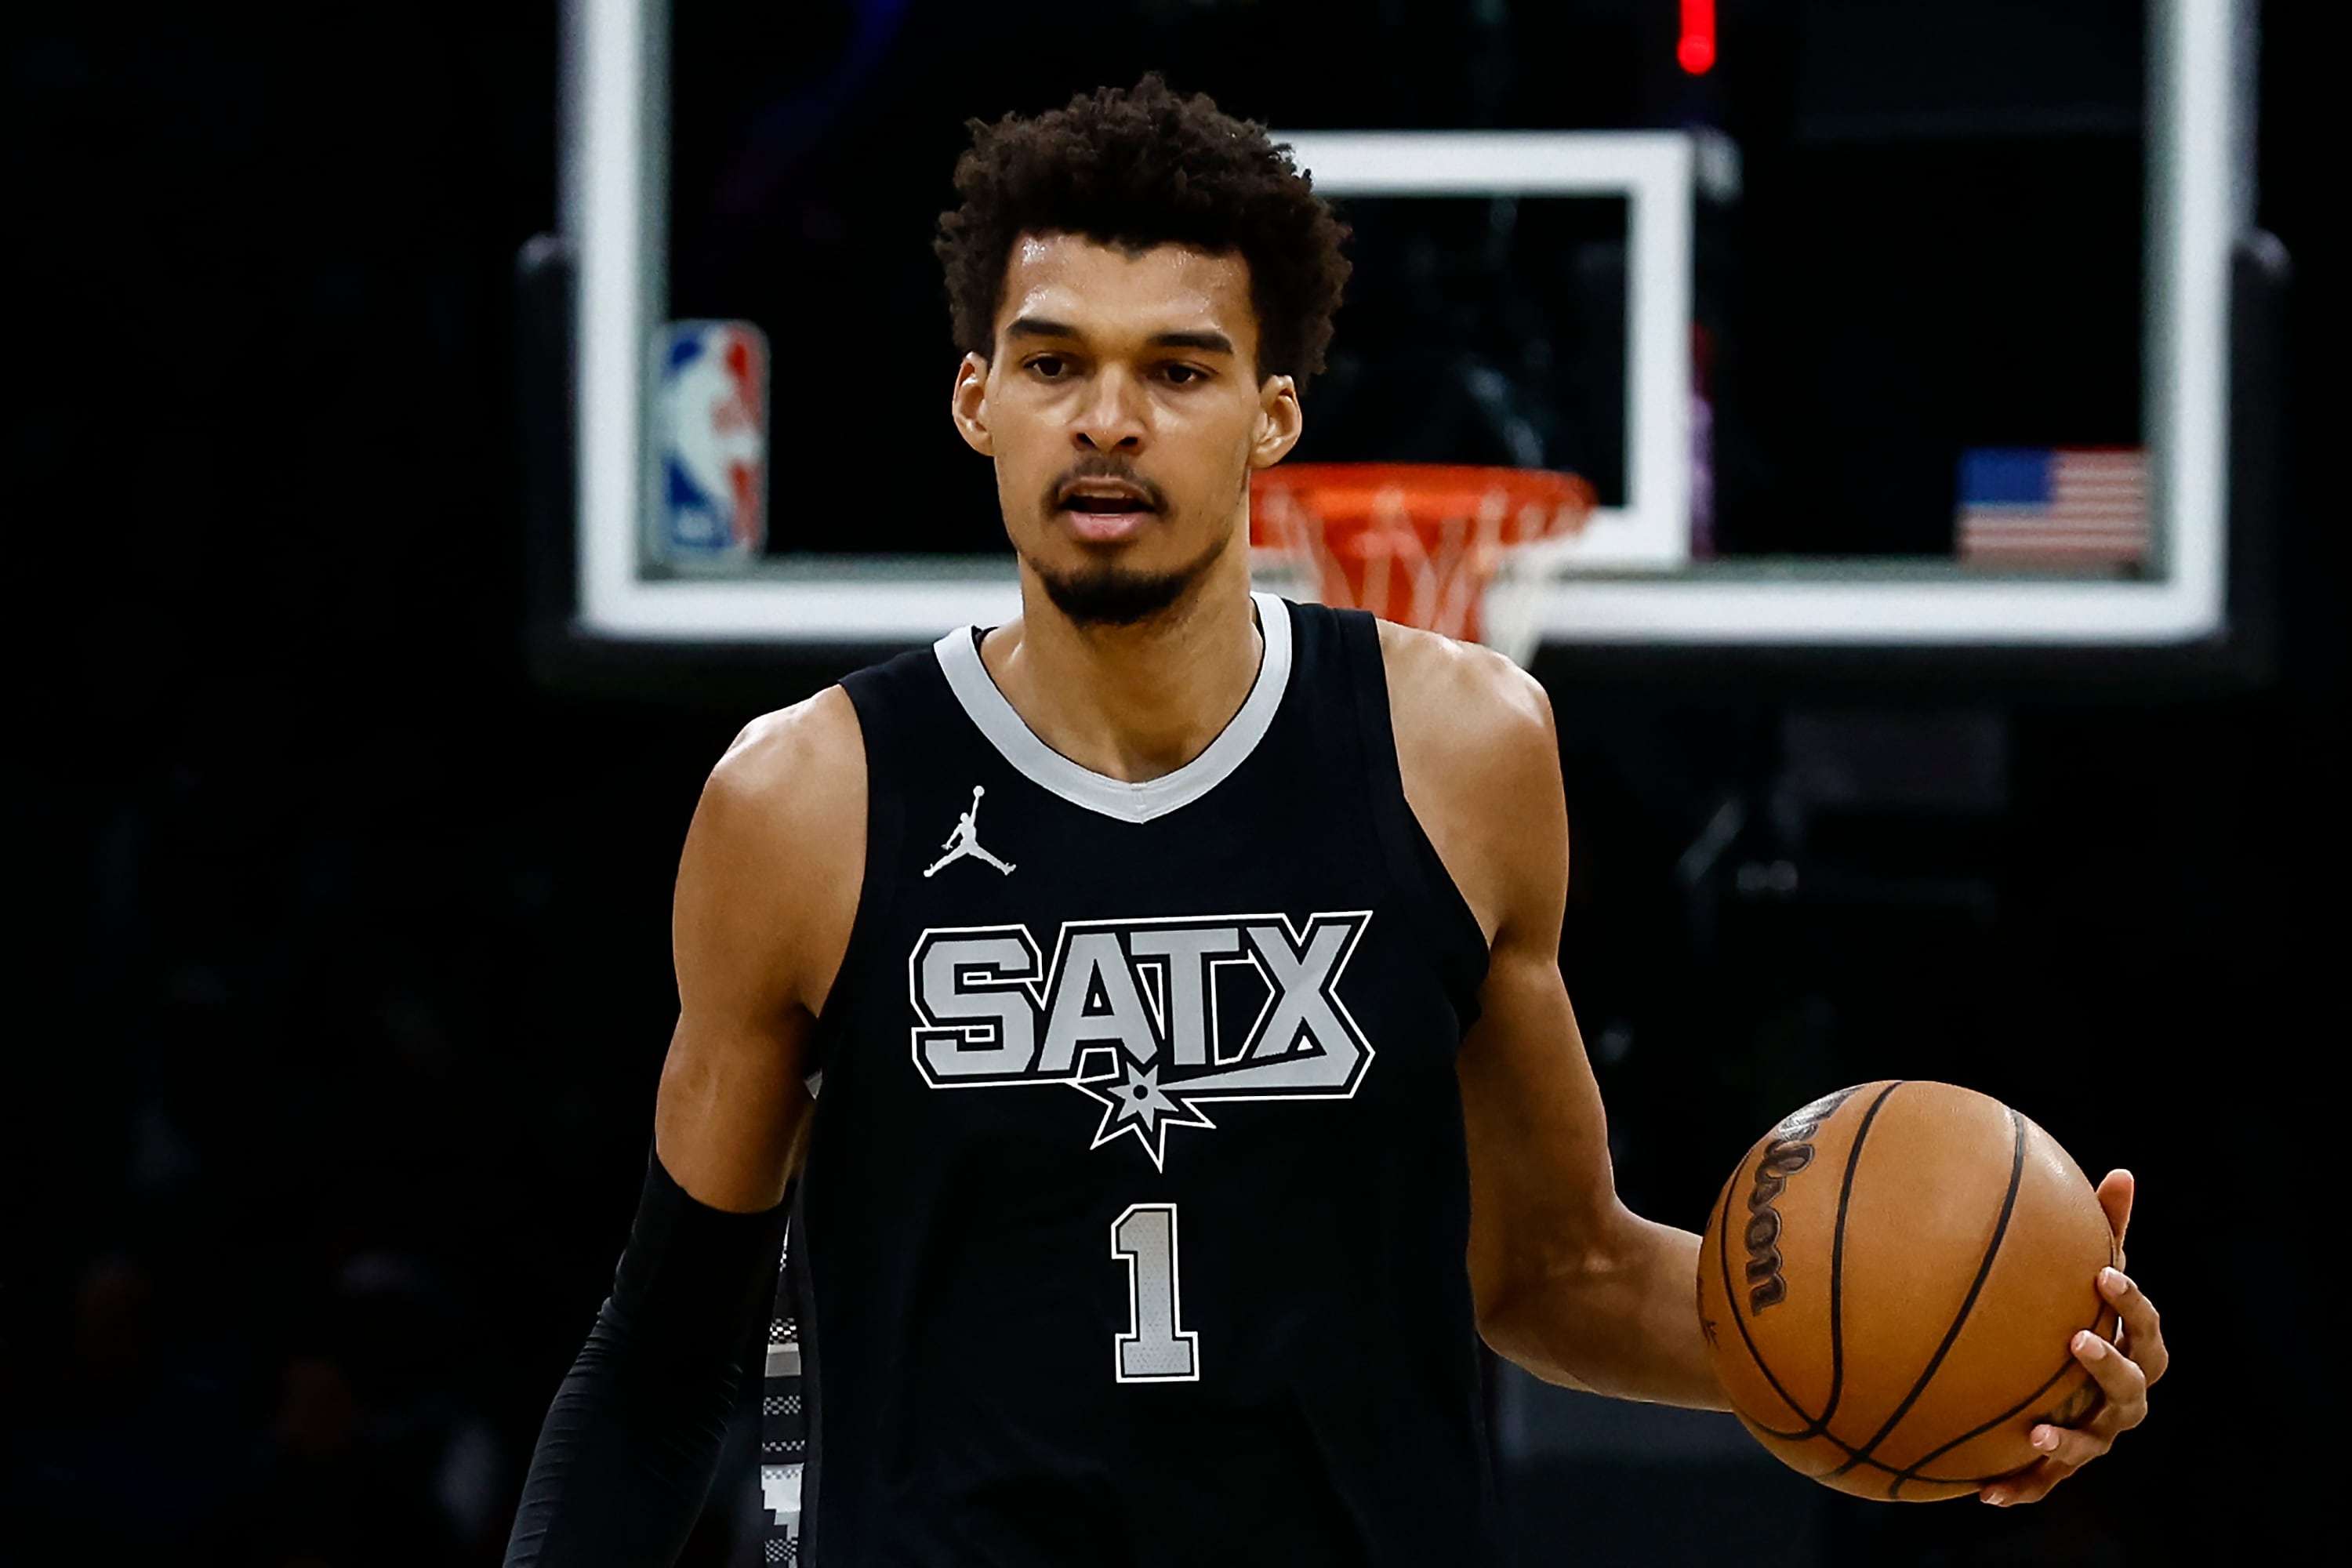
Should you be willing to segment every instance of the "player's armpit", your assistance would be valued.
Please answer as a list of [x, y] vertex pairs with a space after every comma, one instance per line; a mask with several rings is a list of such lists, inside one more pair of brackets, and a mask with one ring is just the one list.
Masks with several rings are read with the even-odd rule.
[[707, 782], [681, 858], [673, 911], [673, 943], [681, 1011], [663, 1070], [656, 1109], [656, 1147], [663, 1164], [685, 1192], [711, 1207], [742, 1214], [778, 1203], [808, 1110], [806, 1039], [842, 962], [856, 907], [864, 863], [866, 804], [865, 754], [854, 709], [844, 692], [835, 688], [747, 727]]

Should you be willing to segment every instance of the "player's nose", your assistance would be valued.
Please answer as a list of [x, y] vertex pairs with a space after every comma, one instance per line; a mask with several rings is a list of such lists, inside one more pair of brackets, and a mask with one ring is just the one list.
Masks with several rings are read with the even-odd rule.
[[1139, 451], [1144, 444], [1148, 432], [1143, 389], [1135, 378], [1115, 365], [1093, 377], [1077, 408], [1073, 431], [1074, 445], [1099, 451]]

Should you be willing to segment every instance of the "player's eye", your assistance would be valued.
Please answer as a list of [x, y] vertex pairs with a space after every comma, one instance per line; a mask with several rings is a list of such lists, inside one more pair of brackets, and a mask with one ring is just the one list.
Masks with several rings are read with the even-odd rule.
[[1171, 363], [1162, 367], [1161, 374], [1164, 379], [1176, 385], [1192, 384], [1205, 378], [1205, 373], [1194, 366], [1181, 363]]
[[1026, 363], [1032, 373], [1044, 379], [1059, 379], [1066, 375], [1069, 368], [1067, 361], [1062, 356], [1054, 354], [1040, 354], [1034, 357]]

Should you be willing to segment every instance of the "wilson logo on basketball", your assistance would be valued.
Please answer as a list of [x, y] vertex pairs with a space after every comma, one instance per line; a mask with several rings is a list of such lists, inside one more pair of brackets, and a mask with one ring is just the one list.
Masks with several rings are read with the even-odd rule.
[[1798, 1110], [1782, 1123], [1757, 1165], [1755, 1182], [1746, 1203], [1750, 1215], [1743, 1237], [1748, 1256], [1745, 1270], [1752, 1315], [1785, 1300], [1786, 1284], [1782, 1275], [1782, 1258], [1777, 1247], [1782, 1221], [1775, 1204], [1790, 1178], [1811, 1164], [1814, 1152], [1810, 1141], [1820, 1126], [1854, 1090], [1850, 1089], [1825, 1097]]

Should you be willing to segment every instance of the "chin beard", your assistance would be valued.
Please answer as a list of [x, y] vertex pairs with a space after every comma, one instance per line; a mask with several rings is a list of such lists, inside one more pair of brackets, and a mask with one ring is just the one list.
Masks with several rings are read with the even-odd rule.
[[1056, 574], [1031, 563], [1050, 603], [1079, 627], [1128, 626], [1141, 623], [1170, 610], [1202, 581], [1227, 547], [1229, 540], [1223, 536], [1196, 561], [1169, 573], [1138, 573], [1115, 564]]

